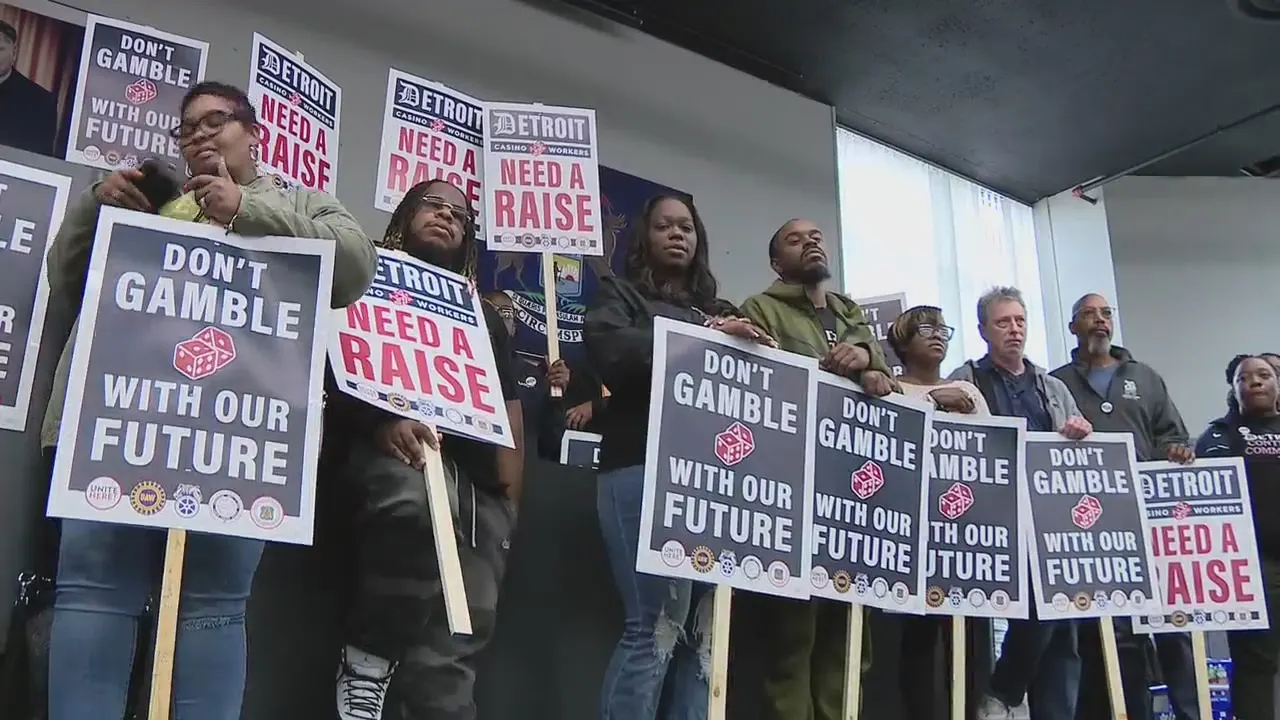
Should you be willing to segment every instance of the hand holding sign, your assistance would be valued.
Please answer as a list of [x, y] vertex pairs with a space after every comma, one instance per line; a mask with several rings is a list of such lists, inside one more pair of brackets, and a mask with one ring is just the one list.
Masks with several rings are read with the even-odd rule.
[[408, 419], [402, 419], [382, 425], [376, 434], [376, 445], [384, 452], [417, 469], [423, 469], [426, 458], [422, 446], [427, 445], [432, 451], [438, 451], [439, 447], [438, 441], [433, 431], [422, 423]]
[[883, 397], [893, 392], [893, 384], [889, 377], [882, 372], [873, 370], [863, 371], [861, 378], [861, 386], [868, 393], [877, 397]]
[[1194, 462], [1196, 459], [1194, 449], [1186, 445], [1177, 444], [1169, 446], [1165, 451], [1168, 461], [1185, 465]]
[[569, 384], [571, 376], [569, 368], [562, 359], [557, 358], [550, 366], [547, 375], [547, 381], [550, 386], [564, 390]]
[[757, 343], [771, 347], [778, 347], [777, 343], [774, 339], [748, 319], [733, 317], [715, 317], [708, 322], [709, 327], [739, 338], [757, 342]]
[[1072, 416], [1067, 419], [1061, 430], [1061, 434], [1066, 437], [1073, 440], [1079, 440], [1084, 438], [1093, 432], [1092, 424], [1081, 416]]
[[235, 218], [239, 211], [242, 199], [242, 192], [228, 170], [225, 159], [220, 159], [218, 165], [218, 175], [197, 175], [188, 182], [184, 189], [189, 192], [193, 192], [205, 215], [223, 224], [228, 224]]
[[869, 351], [863, 347], [842, 342], [832, 347], [820, 362], [820, 367], [829, 372], [851, 379], [855, 374], [864, 370], [869, 366], [871, 357]]
[[929, 396], [940, 410], [963, 414], [969, 414], [974, 412], [975, 406], [973, 399], [969, 394], [956, 387], [941, 387], [930, 392]]

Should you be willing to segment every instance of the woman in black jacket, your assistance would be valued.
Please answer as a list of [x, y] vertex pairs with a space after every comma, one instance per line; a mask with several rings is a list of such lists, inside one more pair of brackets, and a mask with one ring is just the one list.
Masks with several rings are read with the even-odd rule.
[[638, 220], [625, 267], [625, 279], [603, 277], [585, 318], [584, 339], [589, 361], [611, 393], [609, 410], [600, 421], [601, 444], [598, 512], [605, 543], [626, 614], [623, 632], [604, 678], [600, 720], [656, 720], [664, 683], [670, 670], [672, 684], [665, 717], [674, 720], [700, 720], [706, 716], [711, 594], [692, 582], [636, 573], [648, 422], [653, 348], [653, 319], [656, 315], [720, 329], [735, 336], [771, 343], [767, 335], [737, 315], [735, 307], [717, 297], [717, 283], [710, 270], [705, 228], [688, 198], [661, 195], [648, 200]]
[[[1280, 525], [1274, 521], [1280, 506], [1280, 413], [1277, 409], [1280, 391], [1275, 369], [1264, 356], [1241, 355], [1232, 359], [1226, 370], [1227, 381], [1232, 387], [1226, 415], [1212, 422], [1196, 443], [1196, 455], [1200, 457], [1242, 457], [1244, 461], [1263, 576], [1261, 580], [1269, 615], [1274, 618], [1280, 599]], [[1272, 629], [1228, 632], [1233, 668], [1231, 691], [1233, 712], [1241, 720], [1276, 720], [1274, 677], [1280, 669], [1280, 633], [1272, 620]]]

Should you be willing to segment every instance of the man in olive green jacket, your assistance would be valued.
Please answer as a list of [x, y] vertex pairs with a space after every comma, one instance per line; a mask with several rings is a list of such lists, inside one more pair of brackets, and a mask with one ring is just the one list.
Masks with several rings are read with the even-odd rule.
[[[821, 230], [811, 221], [793, 218], [773, 235], [769, 247], [770, 264], [780, 279], [764, 292], [750, 298], [741, 306], [741, 312], [776, 339], [783, 350], [819, 358], [821, 368], [860, 383], [867, 392], [882, 396], [897, 389], [888, 365], [861, 308], [849, 298], [824, 289], [830, 273]], [[848, 614], [851, 606], [826, 600], [799, 601], [747, 593], [735, 602], [735, 609], [762, 619], [752, 630], [763, 634], [765, 664], [765, 717], [771, 720], [840, 720], [842, 714]], [[863, 632], [863, 671], [870, 663], [869, 632]]]

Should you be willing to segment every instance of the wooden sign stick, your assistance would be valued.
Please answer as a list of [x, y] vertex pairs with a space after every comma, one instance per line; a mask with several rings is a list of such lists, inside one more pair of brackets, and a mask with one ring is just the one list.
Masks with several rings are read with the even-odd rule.
[[[556, 283], [553, 252], [541, 253], [542, 273], [545, 303], [546, 333], [548, 346], [546, 358], [548, 367], [561, 358], [558, 339], [558, 316], [556, 292]], [[562, 397], [562, 389], [554, 386], [550, 388], [550, 397], [557, 398]]]
[[860, 713], [860, 701], [862, 670], [862, 653], [864, 626], [864, 614], [862, 605], [855, 604], [850, 606], [848, 620], [846, 658], [846, 677], [842, 707], [842, 717], [846, 720], [857, 720]]
[[966, 618], [962, 616], [952, 616], [952, 667], [951, 716], [952, 720], [966, 720]]
[[[425, 459], [424, 473], [432, 525], [448, 623], [452, 633], [470, 635], [473, 631], [467, 602], [465, 584], [456, 537], [448, 486], [448, 480], [440, 452], [423, 443], [422, 447]], [[431, 427], [438, 441], [440, 436], [435, 427]]]
[[161, 590], [158, 605], [148, 716], [149, 720], [171, 720], [172, 687], [178, 615], [185, 555], [186, 531], [181, 529], [169, 529], [167, 535]]
[[713, 606], [713, 620], [711, 630], [711, 665], [709, 678], [708, 709], [707, 720], [725, 720], [727, 704], [728, 669], [732, 588], [726, 585], [718, 585], [714, 587]]
[[1099, 618], [1099, 625], [1107, 687], [1113, 720], [1128, 720], [1127, 711], [1123, 689], [1115, 631], [1112, 619], [1108, 617]]
[[[1191, 631], [1191, 636], [1193, 659], [1196, 674], [1197, 698], [1201, 718], [1209, 718], [1213, 717], [1212, 711], [1208, 669], [1207, 664], [1208, 660], [1205, 634], [1201, 631]], [[1179, 711], [1186, 711], [1180, 707]]]

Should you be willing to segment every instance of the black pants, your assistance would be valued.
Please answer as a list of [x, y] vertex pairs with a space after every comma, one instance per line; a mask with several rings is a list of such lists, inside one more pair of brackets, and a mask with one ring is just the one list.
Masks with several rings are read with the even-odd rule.
[[[1150, 660], [1153, 640], [1163, 682], [1167, 685], [1176, 720], [1212, 720], [1200, 717], [1198, 705], [1194, 662], [1189, 635], [1183, 633], [1147, 635], [1133, 633], [1131, 619], [1113, 618], [1126, 711], [1131, 718], [1153, 717], [1154, 709], [1150, 687], [1155, 681]], [[1079, 628], [1079, 643], [1082, 666], [1082, 672], [1076, 718], [1080, 720], [1107, 717], [1110, 707], [1098, 622], [1081, 622]]]
[[1231, 694], [1233, 711], [1237, 720], [1276, 720], [1274, 678], [1280, 668], [1280, 631], [1275, 628], [1276, 620], [1274, 614], [1280, 606], [1280, 560], [1263, 556], [1262, 563], [1264, 592], [1269, 616], [1272, 620], [1272, 628], [1267, 630], [1235, 631], [1228, 633], [1228, 640], [1233, 663]]
[[[898, 673], [898, 683], [906, 720], [934, 720], [939, 717], [950, 717], [950, 690], [953, 674], [951, 666], [953, 634], [951, 616], [929, 616], [901, 615], [901, 642]], [[985, 668], [992, 653], [990, 638], [990, 621], [982, 618], [970, 618], [965, 620], [966, 658], [966, 717], [972, 717], [977, 703], [985, 689], [986, 672], [979, 672], [978, 662]], [[945, 655], [941, 666], [936, 662], [940, 644]], [[939, 678], [939, 668], [944, 671]]]

